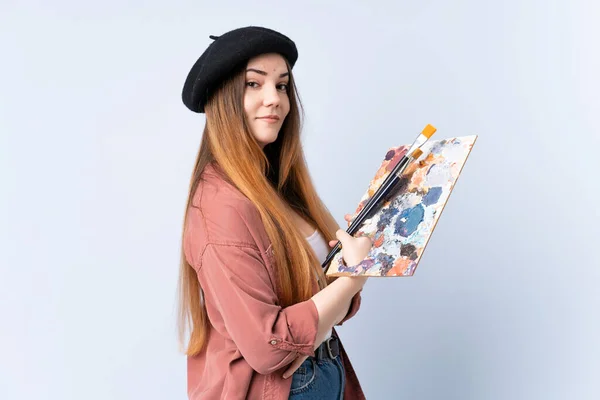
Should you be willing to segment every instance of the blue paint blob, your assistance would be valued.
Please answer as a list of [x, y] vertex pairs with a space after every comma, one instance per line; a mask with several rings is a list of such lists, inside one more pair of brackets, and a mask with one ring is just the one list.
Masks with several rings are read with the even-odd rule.
[[430, 152], [432, 154], [439, 154], [443, 151], [444, 145], [448, 142], [445, 139], [434, 143], [431, 147]]
[[426, 175], [428, 176], [430, 174], [431, 170], [432, 170], [436, 167], [437, 167], [438, 164], [437, 163], [433, 163], [428, 169]]
[[376, 257], [376, 262], [380, 264], [381, 265], [380, 270], [381, 275], [387, 275], [387, 274], [393, 267], [394, 261], [395, 263], [395, 258], [388, 254], [382, 253]]
[[385, 227], [389, 225], [394, 216], [398, 214], [398, 209], [391, 207], [390, 206], [380, 217], [380, 218], [377, 223], [377, 227], [378, 231], [382, 231]]
[[395, 224], [395, 233], [400, 236], [407, 237], [411, 235], [417, 228], [419, 224], [423, 221], [424, 215], [424, 206], [421, 204], [419, 204], [414, 207], [409, 209], [404, 210], [398, 217]]
[[436, 203], [439, 199], [442, 193], [442, 187], [433, 187], [431, 188], [430, 188], [427, 194], [423, 197], [422, 202], [425, 206], [428, 206]]

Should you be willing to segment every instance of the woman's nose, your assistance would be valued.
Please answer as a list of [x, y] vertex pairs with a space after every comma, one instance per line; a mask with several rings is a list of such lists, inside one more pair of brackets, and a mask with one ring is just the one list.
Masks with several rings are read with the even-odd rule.
[[266, 86], [264, 89], [264, 97], [263, 101], [265, 106], [270, 106], [274, 105], [275, 106], [279, 105], [280, 99], [279, 93], [275, 87]]

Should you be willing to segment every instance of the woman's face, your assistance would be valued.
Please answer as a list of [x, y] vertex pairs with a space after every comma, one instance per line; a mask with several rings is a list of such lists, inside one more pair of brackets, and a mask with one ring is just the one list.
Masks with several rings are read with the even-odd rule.
[[289, 72], [284, 58], [280, 54], [268, 53], [249, 59], [246, 70], [246, 83], [244, 95], [244, 109], [252, 133], [262, 148], [276, 140], [281, 127], [290, 109], [290, 103], [288, 95]]

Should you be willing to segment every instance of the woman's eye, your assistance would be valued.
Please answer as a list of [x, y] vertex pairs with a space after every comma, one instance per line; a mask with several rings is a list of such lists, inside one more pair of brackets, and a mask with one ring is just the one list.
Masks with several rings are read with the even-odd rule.
[[248, 82], [245, 84], [249, 87], [254, 88], [258, 87], [258, 83], [256, 82]]
[[278, 87], [279, 90], [287, 92], [288, 90], [288, 85], [286, 84], [282, 84], [278, 85]]

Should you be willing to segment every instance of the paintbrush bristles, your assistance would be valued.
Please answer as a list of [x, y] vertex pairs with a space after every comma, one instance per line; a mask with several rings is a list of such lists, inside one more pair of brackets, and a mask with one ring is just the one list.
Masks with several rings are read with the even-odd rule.
[[412, 152], [411, 157], [414, 159], [418, 159], [423, 153], [421, 149], [419, 148], [418, 148]]
[[430, 124], [428, 124], [423, 130], [421, 133], [421, 134], [429, 139], [435, 133], [437, 129], [433, 126]]

